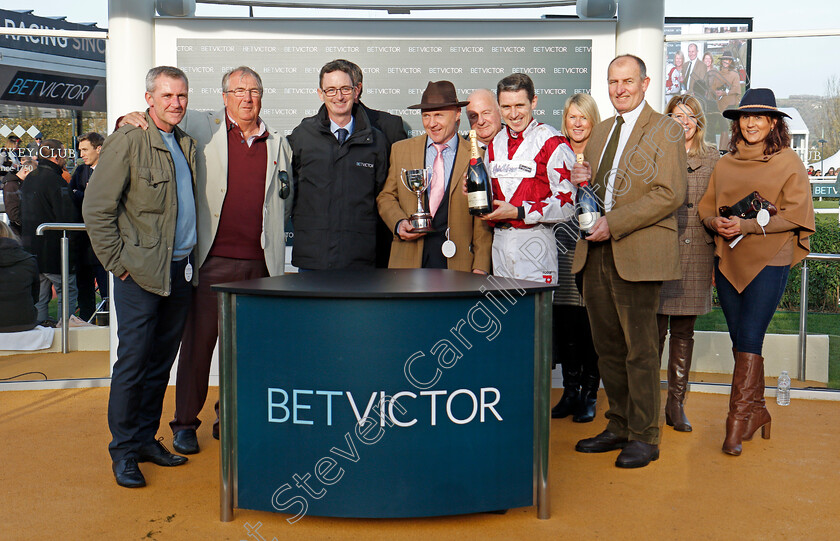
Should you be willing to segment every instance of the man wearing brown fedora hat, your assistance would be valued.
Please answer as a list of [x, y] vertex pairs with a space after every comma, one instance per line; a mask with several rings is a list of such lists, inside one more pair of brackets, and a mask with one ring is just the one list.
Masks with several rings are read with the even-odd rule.
[[[485, 223], [469, 214], [466, 196], [460, 188], [461, 180], [467, 173], [470, 151], [457, 135], [462, 107], [470, 103], [458, 100], [455, 86], [449, 81], [428, 82], [420, 103], [408, 108], [420, 110], [426, 134], [395, 143], [391, 150], [389, 173], [384, 187], [377, 199], [379, 213], [394, 235], [388, 268], [439, 268], [486, 273], [490, 271], [491, 230]], [[417, 232], [410, 224], [409, 217], [417, 208], [417, 196], [401, 182], [402, 170], [432, 168], [432, 177], [429, 187], [423, 195], [427, 202], [426, 207], [432, 215], [432, 233]]]

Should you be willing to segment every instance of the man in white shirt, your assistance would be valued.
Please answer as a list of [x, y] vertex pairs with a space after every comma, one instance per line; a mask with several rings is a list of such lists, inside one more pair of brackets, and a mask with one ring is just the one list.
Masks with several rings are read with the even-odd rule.
[[705, 64], [698, 57], [698, 47], [694, 42], [688, 45], [688, 52], [689, 60], [683, 64], [683, 77], [688, 94], [697, 94], [701, 88], [705, 89], [707, 68]]
[[656, 314], [662, 281], [680, 278], [678, 236], [674, 212], [686, 197], [686, 159], [683, 130], [668, 118], [655, 112], [645, 101], [645, 92], [649, 83], [644, 62], [633, 55], [620, 55], [612, 61], [608, 70], [609, 95], [617, 114], [594, 127], [585, 151], [585, 162], [572, 168], [572, 183], [590, 182], [599, 198], [603, 200], [605, 212], [596, 222], [588, 236], [577, 243], [572, 272], [583, 272], [583, 294], [588, 312], [601, 375], [609, 402], [608, 425], [600, 435], [579, 441], [575, 450], [586, 453], [597, 453], [622, 449], [615, 466], [626, 468], [642, 467], [659, 458], [660, 365]]

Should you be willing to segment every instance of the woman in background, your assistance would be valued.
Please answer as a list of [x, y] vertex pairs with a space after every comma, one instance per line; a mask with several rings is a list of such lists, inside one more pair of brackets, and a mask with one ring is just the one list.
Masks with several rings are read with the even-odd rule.
[[[576, 242], [580, 233], [572, 222], [555, 228], [555, 235], [559, 249], [558, 260], [558, 286], [554, 293], [553, 319], [554, 323], [554, 362], [562, 367], [564, 393], [559, 402], [552, 410], [552, 418], [564, 418], [571, 414], [575, 423], [591, 422], [595, 417], [597, 392], [601, 382], [597, 364], [597, 357], [592, 340], [588, 317], [576, 278], [571, 272], [571, 268]], [[579, 93], [568, 98], [565, 104], [561, 131], [576, 155], [582, 155], [594, 125], [601, 121], [596, 102], [589, 94]]]
[[666, 99], [670, 99], [671, 96], [683, 94], [685, 92], [685, 88], [682, 73], [682, 68], [684, 61], [684, 54], [679, 50], [674, 53], [673, 63], [668, 63], [666, 67], [666, 75], [665, 79], [666, 89]]
[[17, 332], [33, 329], [37, 324], [37, 313], [35, 306], [39, 296], [40, 288], [39, 274], [35, 256], [23, 250], [15, 234], [7, 224], [0, 220], [0, 332]]
[[660, 294], [660, 307], [657, 315], [660, 359], [663, 353], [665, 339], [670, 325], [669, 351], [667, 369], [668, 389], [665, 410], [666, 424], [681, 432], [690, 432], [692, 428], [684, 412], [684, 407], [692, 358], [694, 327], [698, 315], [706, 314], [711, 310], [713, 261], [714, 251], [712, 238], [699, 221], [697, 213], [697, 204], [706, 191], [711, 173], [720, 156], [715, 146], [707, 144], [705, 140], [706, 119], [700, 102], [695, 97], [687, 95], [672, 98], [665, 109], [667, 114], [682, 125], [685, 135], [685, 147], [687, 155], [687, 177], [688, 187], [686, 200], [676, 212], [678, 227], [682, 279], [664, 282]]
[[[735, 456], [741, 455], [743, 440], [749, 440], [760, 427], [764, 438], [770, 438], [771, 418], [764, 401], [764, 360], [762, 353], [764, 336], [785, 289], [790, 267], [802, 260], [809, 252], [809, 237], [815, 230], [813, 203], [809, 180], [804, 166], [797, 153], [790, 148], [790, 139], [784, 113], [778, 110], [773, 90], [761, 88], [747, 90], [738, 108], [724, 111], [724, 116], [732, 121], [729, 153], [720, 159], [712, 174], [707, 191], [700, 202], [698, 212], [705, 226], [716, 233], [715, 284], [731, 338], [735, 360], [723, 452]], [[778, 209], [774, 215], [763, 209], [754, 218], [722, 217], [719, 207], [735, 205], [749, 196], [754, 202], [753, 191], [771, 203]]]
[[[740, 100], [741, 92], [741, 86], [740, 75], [734, 68], [733, 63], [735, 59], [730, 51], [725, 51], [720, 59], [720, 70], [718, 73], [721, 80], [719, 84], [714, 89], [717, 102], [718, 111], [722, 114], [725, 110], [737, 107]], [[721, 119], [723, 124], [720, 127], [720, 148], [728, 148], [729, 144], [729, 127], [728, 123], [725, 119]]]
[[740, 98], [741, 84], [738, 72], [734, 70], [733, 64], [734, 58], [729, 51], [725, 51], [720, 59], [720, 71], [717, 71], [719, 82], [712, 88], [716, 89], [716, 99], [720, 112], [730, 108], [734, 108], [739, 102]]
[[712, 54], [708, 51], [704, 53], [702, 60], [706, 67], [706, 83], [707, 87], [705, 96], [703, 96], [706, 104], [714, 103], [717, 101], [714, 90], [716, 88], [721, 85], [721, 73], [715, 68]]

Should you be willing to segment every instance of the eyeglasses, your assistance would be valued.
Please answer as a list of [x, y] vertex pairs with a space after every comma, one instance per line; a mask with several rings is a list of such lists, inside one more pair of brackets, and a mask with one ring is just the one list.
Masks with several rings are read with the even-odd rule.
[[234, 95], [235, 97], [240, 98], [245, 97], [247, 93], [254, 98], [259, 98], [263, 93], [263, 89], [255, 89], [235, 88], [237, 89], [226, 91], [226, 92]]
[[332, 88], [322, 89], [322, 90], [325, 95], [329, 97], [334, 97], [339, 91], [343, 95], [348, 95], [352, 93], [355, 87], [347, 86], [342, 87], [338, 88], [330, 87]]

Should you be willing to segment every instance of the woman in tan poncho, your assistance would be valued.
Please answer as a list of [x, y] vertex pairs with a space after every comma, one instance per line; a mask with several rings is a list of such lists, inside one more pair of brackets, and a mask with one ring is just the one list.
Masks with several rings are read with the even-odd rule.
[[[749, 440], [758, 429], [762, 428], [762, 437], [769, 438], [771, 418], [764, 401], [764, 360], [761, 349], [767, 328], [785, 289], [790, 267], [803, 259], [809, 252], [809, 237], [814, 231], [814, 213], [809, 181], [802, 161], [790, 147], [790, 137], [783, 116], [788, 116], [776, 108], [775, 96], [770, 89], [750, 89], [744, 96], [738, 108], [725, 111], [723, 115], [732, 120], [729, 154], [720, 159], [711, 176], [708, 189], [699, 204], [698, 213], [704, 225], [717, 234], [715, 272], [716, 286], [731, 338], [735, 360], [723, 452], [740, 456], [742, 440]], [[757, 218], [720, 217], [720, 207], [734, 205], [754, 192], [775, 205], [778, 212], [771, 217], [767, 211], [759, 212]]]

